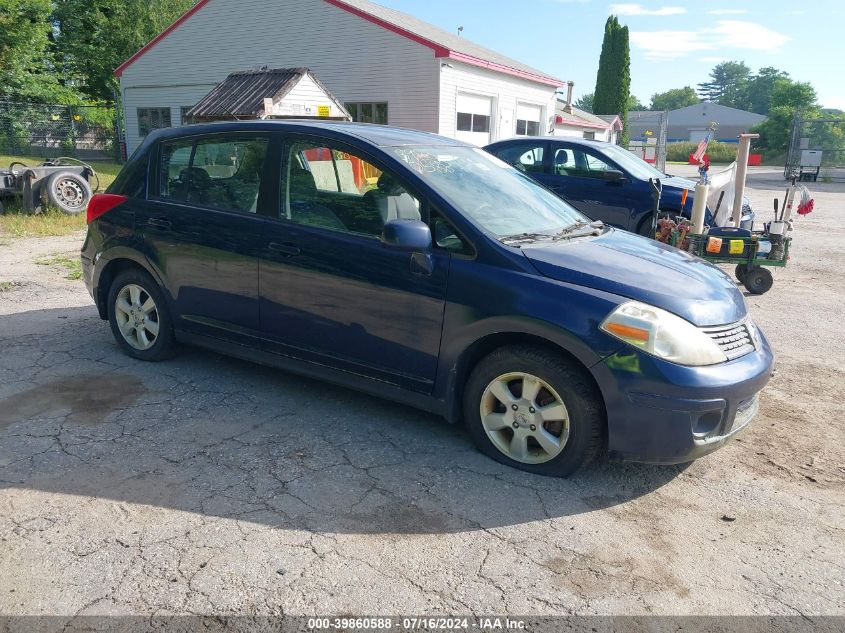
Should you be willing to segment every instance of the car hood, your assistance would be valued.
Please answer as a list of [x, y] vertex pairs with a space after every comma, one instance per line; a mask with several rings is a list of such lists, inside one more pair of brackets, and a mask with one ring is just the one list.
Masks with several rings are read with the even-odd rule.
[[710, 326], [734, 323], [747, 315], [745, 300], [733, 280], [721, 270], [699, 258], [661, 243], [623, 231], [611, 229], [594, 238], [576, 238], [555, 243], [540, 242], [522, 247], [523, 252], [540, 274], [559, 281], [601, 290], [662, 308], [680, 316], [698, 326]]
[[[677, 189], [679, 194], [684, 189], [688, 189], [691, 197], [693, 196], [697, 182], [686, 178], [675, 176], [667, 176], [667, 177], [661, 181], [662, 186]], [[746, 207], [750, 211], [751, 207], [749, 198], [747, 196], [743, 196], [743, 207]]]
[[662, 187], [672, 187], [680, 190], [687, 189], [690, 191], [690, 195], [694, 193], [695, 190], [696, 182], [692, 180], [676, 176], [667, 176], [667, 178], [661, 180]]

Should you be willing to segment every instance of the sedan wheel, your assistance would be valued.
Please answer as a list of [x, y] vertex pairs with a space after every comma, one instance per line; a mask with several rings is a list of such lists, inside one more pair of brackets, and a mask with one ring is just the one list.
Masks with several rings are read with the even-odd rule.
[[159, 313], [154, 299], [141, 287], [135, 284], [130, 284], [125, 286], [118, 292], [115, 304], [115, 316], [119, 330], [126, 342], [136, 350], [143, 351], [150, 349], [155, 343], [160, 331], [160, 324]]
[[482, 396], [480, 410], [481, 420], [488, 437], [496, 448], [509, 458], [524, 464], [540, 464], [552, 460], [562, 452], [569, 437], [570, 428], [568, 412], [561, 398], [550, 384], [535, 376], [521, 371], [500, 375], [489, 383]]

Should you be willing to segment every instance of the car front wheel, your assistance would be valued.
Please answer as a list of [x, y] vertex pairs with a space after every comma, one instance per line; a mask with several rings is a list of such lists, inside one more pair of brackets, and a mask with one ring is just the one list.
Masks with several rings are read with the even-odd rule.
[[108, 300], [110, 325], [115, 339], [126, 354], [140, 360], [151, 361], [163, 360], [172, 356], [175, 348], [175, 341], [172, 328], [172, 323], [163, 294], [158, 286], [148, 273], [138, 270], [130, 270], [117, 275], [111, 286]]
[[604, 425], [603, 409], [600, 396], [588, 376], [573, 362], [557, 354], [529, 346], [513, 346], [499, 349], [482, 360], [471, 374], [465, 391], [464, 414], [467, 427], [476, 445], [483, 453], [504, 464], [533, 473], [550, 476], [567, 476], [594, 458], [602, 444]]

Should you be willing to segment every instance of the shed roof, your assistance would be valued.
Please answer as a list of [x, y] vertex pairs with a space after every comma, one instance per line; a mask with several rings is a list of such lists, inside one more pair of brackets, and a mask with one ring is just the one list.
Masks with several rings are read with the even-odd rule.
[[341, 104], [308, 68], [288, 68], [284, 69], [268, 69], [239, 71], [232, 73], [189, 111], [188, 117], [209, 118], [229, 116], [240, 117], [258, 117], [264, 114], [264, 98], [271, 98], [276, 102], [280, 101], [295, 87], [302, 77], [309, 75], [326, 94], [343, 110]]
[[[366, 0], [319, 0], [355, 15], [432, 49], [436, 57], [447, 58], [556, 87], [562, 86], [565, 82], [548, 74], [477, 44], [467, 39], [448, 32], [410, 15]], [[199, 0], [190, 10], [119, 66], [115, 71], [116, 76], [121, 76], [125, 70], [159, 42], [208, 4], [211, 0]]]
[[573, 107], [567, 110], [565, 101], [558, 100], [556, 110], [556, 121], [560, 121], [558, 125], [565, 125], [575, 127], [585, 127], [597, 129], [612, 129], [617, 125], [617, 129], [621, 129], [621, 122], [618, 116], [612, 115], [599, 116], [577, 108]]

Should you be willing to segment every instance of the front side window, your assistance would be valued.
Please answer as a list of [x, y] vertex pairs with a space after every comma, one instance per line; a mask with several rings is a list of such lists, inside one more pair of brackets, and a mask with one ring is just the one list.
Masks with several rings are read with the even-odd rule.
[[616, 169], [592, 153], [575, 148], [560, 148], [555, 151], [553, 163], [553, 171], [556, 175], [587, 178], [602, 178], [604, 173]]
[[357, 122], [372, 123], [385, 125], [388, 124], [388, 104], [385, 102], [350, 102], [345, 104], [345, 107], [352, 117], [353, 121]]
[[152, 130], [167, 128], [171, 127], [171, 115], [170, 108], [137, 108], [138, 129], [139, 137], [144, 139]]
[[394, 175], [381, 169], [363, 157], [335, 147], [305, 143], [294, 143], [290, 148], [285, 165], [282, 186], [282, 206], [286, 219], [296, 223], [363, 235], [380, 236], [386, 222], [393, 219], [421, 219], [419, 199], [410, 193]]
[[218, 209], [256, 214], [261, 179], [267, 152], [268, 140], [255, 138], [214, 139], [186, 140], [162, 144], [160, 155], [159, 195], [161, 199]]
[[477, 226], [501, 238], [528, 233], [555, 233], [571, 227], [579, 222], [590, 223], [585, 217], [565, 202], [506, 163], [480, 149], [460, 146], [439, 147], [398, 147], [390, 149], [394, 154], [453, 205], [461, 213]]

